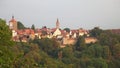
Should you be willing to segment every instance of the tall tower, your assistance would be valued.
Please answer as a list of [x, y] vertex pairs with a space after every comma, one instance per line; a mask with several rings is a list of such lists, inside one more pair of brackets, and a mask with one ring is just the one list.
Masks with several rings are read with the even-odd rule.
[[17, 22], [14, 18], [14, 16], [12, 16], [12, 18], [9, 22], [9, 28], [13, 30], [17, 30]]
[[60, 24], [58, 18], [57, 19], [56, 24], [56, 28], [60, 29], [59, 28]]

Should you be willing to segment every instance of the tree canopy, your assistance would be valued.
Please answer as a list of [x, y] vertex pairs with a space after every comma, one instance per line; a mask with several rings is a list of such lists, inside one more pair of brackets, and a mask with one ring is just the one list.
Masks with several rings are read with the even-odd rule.
[[36, 25], [32, 24], [31, 29], [35, 30], [35, 26]]
[[0, 20], [0, 44], [3, 45], [10, 45], [11, 44], [12, 32], [6, 24], [6, 21], [1, 19]]
[[48, 39], [50, 38], [35, 39], [25, 43], [23, 42], [16, 42], [15, 41], [14, 46], [9, 46], [14, 44], [12, 44], [11, 35], [12, 37], [11, 31], [4, 20], [0, 19], [0, 68], [120, 68], [120, 36], [119, 34], [115, 34], [105, 30], [103, 30], [96, 28], [91, 31], [91, 36], [96, 37], [98, 40], [98, 42], [96, 43], [85, 44], [85, 37], [83, 36], [78, 37], [76, 43], [73, 45], [66, 45], [66, 47], [62, 48], [60, 48], [60, 42], [55, 39], [56, 38]]
[[95, 28], [90, 31], [90, 35], [94, 37], [97, 37], [104, 31], [98, 27], [93, 27]]
[[69, 33], [70, 32], [70, 28], [64, 28], [65, 31]]
[[0, 68], [7, 68], [11, 67], [11, 68], [14, 66], [12, 65], [14, 56], [12, 55], [14, 54], [12, 50], [11, 50], [13, 46], [10, 46], [14, 44], [13, 43], [11, 40], [12, 39], [12, 35], [11, 31], [7, 25], [6, 24], [5, 20], [0, 19]]
[[25, 29], [26, 27], [19, 21], [18, 20], [17, 25], [18, 29]]

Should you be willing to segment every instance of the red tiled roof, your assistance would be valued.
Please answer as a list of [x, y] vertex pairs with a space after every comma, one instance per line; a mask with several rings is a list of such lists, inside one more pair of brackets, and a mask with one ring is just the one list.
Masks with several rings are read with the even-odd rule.
[[51, 28], [51, 32], [55, 32], [57, 28], [53, 28], [52, 30]]
[[34, 34], [35, 33], [34, 30], [30, 29], [24, 29], [20, 30], [17, 30], [17, 33], [20, 34]]
[[71, 30], [72, 33], [78, 33], [78, 32], [77, 28], [76, 30]]
[[112, 33], [120, 34], [120, 29], [112, 29], [112, 31], [111, 29]]

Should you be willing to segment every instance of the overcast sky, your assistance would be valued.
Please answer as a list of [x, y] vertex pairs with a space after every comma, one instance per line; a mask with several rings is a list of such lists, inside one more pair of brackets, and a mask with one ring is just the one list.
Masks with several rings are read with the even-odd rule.
[[30, 27], [33, 23], [36, 27], [41, 28], [42, 26], [46, 26], [50, 28], [54, 28], [57, 18], [59, 19], [60, 23], [60, 27], [63, 28], [68, 27], [72, 29], [81, 28], [87, 29], [91, 29], [95, 27], [95, 26], [99, 26], [100, 28], [105, 29], [120, 28], [120, 0], [0, 0], [0, 18], [6, 19], [7, 21], [8, 22], [11, 18], [13, 14], [14, 16], [17, 21], [21, 21], [25, 26]]

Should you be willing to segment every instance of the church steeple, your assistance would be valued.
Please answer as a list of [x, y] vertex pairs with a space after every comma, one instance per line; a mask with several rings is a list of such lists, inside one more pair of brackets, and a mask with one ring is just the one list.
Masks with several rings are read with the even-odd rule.
[[12, 16], [12, 19], [14, 19], [14, 16]]
[[9, 22], [9, 28], [13, 30], [17, 30], [17, 22], [14, 18], [14, 16], [12, 16], [12, 18]]
[[58, 18], [57, 19], [56, 24], [56, 28], [60, 29], [59, 28], [59, 24], [60, 25]]

